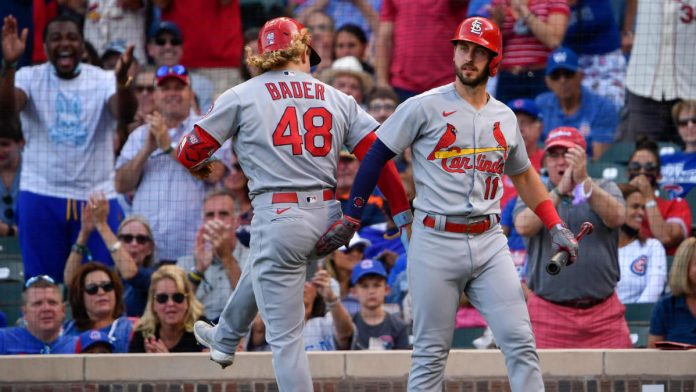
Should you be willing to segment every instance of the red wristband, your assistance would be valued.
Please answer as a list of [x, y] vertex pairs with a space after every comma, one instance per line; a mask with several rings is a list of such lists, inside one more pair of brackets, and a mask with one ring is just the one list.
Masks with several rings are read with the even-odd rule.
[[534, 211], [535, 213], [541, 220], [546, 227], [549, 231], [553, 226], [562, 222], [553, 204], [550, 199], [546, 199], [537, 205]]

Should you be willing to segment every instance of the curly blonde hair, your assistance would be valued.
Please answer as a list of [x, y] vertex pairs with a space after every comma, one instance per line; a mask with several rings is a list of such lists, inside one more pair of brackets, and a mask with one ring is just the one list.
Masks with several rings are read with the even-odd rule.
[[157, 330], [160, 326], [160, 321], [153, 309], [153, 305], [155, 298], [155, 287], [160, 280], [167, 279], [174, 281], [179, 291], [186, 295], [186, 300], [188, 304], [187, 312], [184, 323], [184, 329], [188, 332], [192, 332], [194, 323], [201, 318], [204, 312], [204, 307], [196, 297], [194, 290], [186, 276], [186, 272], [181, 268], [175, 265], [164, 265], [154, 272], [151, 278], [147, 304], [142, 317], [139, 320], [135, 327], [135, 331], [141, 331], [144, 337], [154, 336]]
[[689, 237], [682, 242], [677, 249], [669, 275], [669, 286], [672, 292], [673, 296], [684, 296], [694, 294], [696, 290], [696, 282], [690, 282], [688, 273], [690, 266], [692, 260], [696, 254], [696, 238], [692, 237]]
[[307, 29], [303, 28], [299, 33], [294, 35], [289, 48], [256, 55], [253, 55], [251, 47], [247, 46], [245, 48], [247, 59], [247, 64], [257, 68], [263, 73], [268, 71], [274, 68], [282, 66], [299, 58], [308, 50], [310, 42], [310, 36]]

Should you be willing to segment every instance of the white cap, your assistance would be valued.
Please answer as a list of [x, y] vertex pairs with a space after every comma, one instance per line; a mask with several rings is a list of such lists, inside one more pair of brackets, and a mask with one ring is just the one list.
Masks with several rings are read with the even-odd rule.
[[344, 245], [337, 249], [343, 252], [345, 252], [357, 245], [361, 244], [365, 246], [365, 248], [369, 247], [373, 244], [367, 239], [363, 238], [356, 232], [349, 242], [348, 247]]

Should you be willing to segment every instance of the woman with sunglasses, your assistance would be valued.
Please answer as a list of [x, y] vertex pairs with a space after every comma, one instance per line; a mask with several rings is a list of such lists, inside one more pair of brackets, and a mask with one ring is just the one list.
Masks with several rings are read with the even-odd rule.
[[109, 213], [109, 204], [102, 193], [94, 193], [83, 207], [82, 212], [82, 225], [76, 241], [71, 250], [64, 273], [64, 280], [68, 285], [72, 281], [75, 270], [84, 259], [91, 261], [90, 249], [85, 245], [92, 232], [96, 230], [98, 234], [111, 252], [119, 274], [124, 281], [125, 290], [124, 299], [128, 316], [139, 317], [144, 312], [151, 277], [155, 263], [155, 246], [150, 226], [145, 218], [137, 216], [131, 216], [122, 221], [118, 229], [118, 234], [114, 234], [106, 220]]
[[128, 346], [133, 330], [133, 320], [125, 315], [125, 307], [123, 298], [124, 290], [122, 282], [117, 273], [104, 264], [97, 262], [89, 262], [78, 267], [74, 273], [74, 277], [69, 285], [69, 301], [72, 313], [72, 318], [64, 327], [64, 334], [70, 336], [78, 336], [83, 332], [89, 330], [99, 330], [107, 335], [114, 346], [114, 353], [128, 353]]
[[152, 275], [147, 306], [143, 315], [136, 325], [134, 335], [129, 347], [129, 352], [134, 353], [198, 352], [202, 351], [203, 347], [197, 344], [193, 331], [193, 324], [203, 316], [203, 306], [197, 299], [183, 269], [173, 265], [165, 265], [160, 268]]
[[656, 196], [661, 167], [657, 144], [643, 135], [636, 143], [636, 149], [629, 160], [628, 167], [629, 183], [637, 187], [645, 198], [646, 219], [642, 222], [641, 233], [645, 238], [656, 238], [663, 244], [668, 255], [674, 255], [677, 247], [689, 234], [691, 227], [692, 219], [689, 205], [685, 200], [680, 198], [669, 200]]

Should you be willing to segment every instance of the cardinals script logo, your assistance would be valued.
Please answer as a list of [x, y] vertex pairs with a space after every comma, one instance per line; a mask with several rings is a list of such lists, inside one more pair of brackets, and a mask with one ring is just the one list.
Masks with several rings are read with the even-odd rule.
[[[427, 160], [441, 159], [441, 162], [443, 170], [454, 173], [463, 173], [467, 170], [474, 169], [494, 174], [502, 174], [507, 155], [508, 145], [504, 136], [500, 128], [500, 122], [495, 122], [492, 133], [497, 146], [493, 147], [485, 147], [463, 148], [457, 146], [453, 146], [456, 140], [458, 132], [454, 126], [448, 123], [445, 131], [433, 150], [428, 156]], [[487, 153], [502, 151], [504, 155], [496, 160], [490, 160]]]

